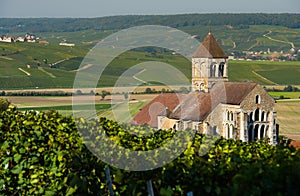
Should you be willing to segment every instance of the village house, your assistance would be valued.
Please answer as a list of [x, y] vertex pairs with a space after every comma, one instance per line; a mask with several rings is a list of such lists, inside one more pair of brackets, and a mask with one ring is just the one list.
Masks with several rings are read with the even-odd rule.
[[11, 43], [13, 40], [11, 36], [7, 36], [3, 35], [4, 36], [0, 36], [0, 42], [2, 42]]
[[32, 43], [35, 43], [37, 38], [36, 37], [35, 35], [32, 35], [28, 33], [25, 35], [25, 41]]
[[32, 35], [28, 33], [24, 36], [26, 37], [19, 37], [21, 36], [15, 37], [17, 36], [12, 36], [4, 35], [0, 36], [0, 42], [4, 42], [8, 43], [15, 42], [29, 42], [34, 43], [36, 42], [38, 38], [37, 39], [35, 35]]
[[275, 101], [259, 84], [250, 82], [228, 82], [228, 57], [219, 45], [213, 35], [209, 33], [195, 52], [192, 59], [192, 91], [188, 94], [160, 94], [144, 107], [141, 110], [132, 121], [133, 124], [140, 125], [147, 124], [154, 128], [161, 129], [167, 129], [182, 130], [193, 129], [200, 133], [207, 134], [218, 135], [228, 139], [230, 138], [246, 142], [251, 141], [255, 141], [268, 138], [270, 143], [276, 145], [278, 142], [278, 135], [279, 127], [276, 122]]
[[24, 42], [25, 40], [25, 38], [21, 37], [15, 37], [14, 42]]
[[58, 44], [61, 46], [74, 47], [76, 45], [73, 43], [68, 43], [62, 42]]

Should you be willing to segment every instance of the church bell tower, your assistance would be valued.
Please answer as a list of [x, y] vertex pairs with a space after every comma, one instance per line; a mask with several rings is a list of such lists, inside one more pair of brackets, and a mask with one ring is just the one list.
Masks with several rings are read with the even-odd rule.
[[198, 47], [193, 55], [192, 60], [192, 91], [201, 91], [208, 92], [212, 87], [215, 83], [220, 82], [228, 81], [228, 57], [217, 42], [210, 31], [202, 42], [202, 44]]

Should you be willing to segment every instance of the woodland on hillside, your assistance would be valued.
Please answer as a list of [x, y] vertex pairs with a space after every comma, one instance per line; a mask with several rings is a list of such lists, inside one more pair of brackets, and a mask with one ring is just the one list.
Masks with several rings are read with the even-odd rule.
[[300, 28], [300, 14], [268, 14], [259, 13], [255, 14], [193, 14], [171, 15], [137, 15], [115, 16], [96, 18], [34, 18], [36, 19], [28, 18], [2, 18], [0, 21], [0, 34], [20, 32], [30, 32], [34, 33], [49, 32], [72, 32], [90, 29], [97, 30], [117, 30], [140, 25], [163, 25], [176, 28], [180, 27], [202, 25], [208, 26], [229, 25], [236, 26], [242, 29], [248, 28], [251, 25], [276, 25], [291, 28]]

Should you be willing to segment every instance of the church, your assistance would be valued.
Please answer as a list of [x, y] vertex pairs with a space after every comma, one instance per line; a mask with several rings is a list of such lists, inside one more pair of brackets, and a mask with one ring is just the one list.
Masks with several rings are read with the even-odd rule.
[[275, 101], [259, 84], [250, 82], [228, 82], [228, 57], [218, 43], [210, 31], [192, 56], [192, 91], [188, 94], [161, 94], [156, 97], [149, 103], [141, 109], [139, 113], [133, 118], [132, 123], [138, 125], [147, 124], [156, 129], [163, 129], [186, 130], [191, 129], [203, 134], [219, 135], [227, 139], [231, 138], [235, 140], [240, 140], [246, 142], [252, 142], [268, 138], [271, 144], [277, 145], [278, 141], [279, 126], [276, 122]]

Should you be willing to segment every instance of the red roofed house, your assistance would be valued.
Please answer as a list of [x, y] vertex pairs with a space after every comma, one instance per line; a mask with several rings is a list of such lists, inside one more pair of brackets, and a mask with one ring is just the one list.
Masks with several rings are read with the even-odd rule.
[[228, 57], [219, 45], [213, 35], [209, 33], [195, 52], [192, 59], [192, 92], [188, 94], [162, 94], [156, 97], [139, 112], [134, 118], [132, 123], [140, 125], [147, 124], [154, 128], [161, 129], [171, 129], [179, 130], [192, 129], [205, 134], [212, 134], [244, 141], [255, 141], [265, 138], [269, 138], [271, 144], [277, 144], [278, 140], [278, 131], [279, 127], [276, 123], [275, 101], [259, 84], [247, 82], [228, 82]]

